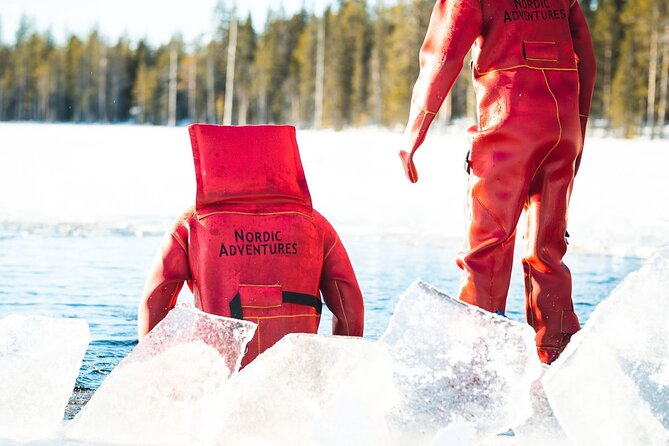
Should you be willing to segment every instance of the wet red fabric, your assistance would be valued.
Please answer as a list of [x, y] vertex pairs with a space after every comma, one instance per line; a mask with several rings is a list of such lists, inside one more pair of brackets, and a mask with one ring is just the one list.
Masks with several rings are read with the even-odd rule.
[[577, 0], [441, 0], [436, 3], [420, 54], [421, 71], [413, 90], [411, 111], [406, 130], [409, 151], [400, 153], [407, 178], [414, 183], [419, 177], [412, 158], [455, 80], [471, 47], [471, 68], [478, 106], [478, 124], [470, 129], [472, 144], [468, 160], [470, 169], [467, 214], [468, 235], [466, 247], [457, 264], [465, 271], [459, 298], [492, 312], [505, 312], [517, 224], [524, 209], [527, 215], [526, 252], [522, 261], [525, 278], [527, 319], [536, 331], [540, 357], [546, 362], [553, 361], [579, 327], [571, 299], [571, 274], [562, 260], [566, 250], [567, 211], [574, 178], [580, 159], [595, 78], [595, 63], [589, 31]]
[[364, 311], [361, 293], [347, 254], [335, 231], [325, 218], [313, 209], [295, 138], [295, 129], [290, 126], [236, 126], [192, 125], [189, 129], [193, 150], [197, 188], [196, 205], [179, 218], [165, 242], [147, 284], [143, 301], [156, 300], [171, 308], [182, 283], [188, 281], [193, 291], [196, 306], [205, 312], [230, 317], [242, 317], [259, 325], [243, 361], [244, 366], [288, 333], [316, 333], [319, 325], [321, 295], [333, 315], [333, 334], [359, 336], [363, 333]]

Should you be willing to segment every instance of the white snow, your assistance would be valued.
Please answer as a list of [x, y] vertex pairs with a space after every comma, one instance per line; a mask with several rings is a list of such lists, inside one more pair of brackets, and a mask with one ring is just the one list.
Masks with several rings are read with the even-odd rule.
[[[194, 176], [189, 137], [186, 128], [128, 126], [23, 124], [0, 123], [0, 191], [0, 221], [52, 223], [69, 222], [124, 227], [163, 229], [194, 201]], [[397, 154], [403, 142], [400, 132], [384, 129], [365, 128], [337, 132], [329, 130], [297, 130], [297, 138], [315, 207], [328, 218], [339, 232], [374, 237], [397, 236], [419, 241], [461, 243], [464, 233], [464, 201], [467, 180], [462, 165], [468, 146], [467, 135], [462, 131], [433, 129], [415, 158], [419, 174], [419, 183], [411, 184], [406, 180]], [[669, 240], [669, 201], [663, 196], [669, 189], [669, 176], [665, 171], [669, 161], [669, 141], [587, 138], [581, 169], [573, 191], [569, 228], [572, 250], [647, 257]]]
[[18, 441], [26, 441], [51, 436], [59, 430], [64, 411], [73, 390], [86, 349], [90, 341], [88, 324], [83, 319], [57, 319], [37, 316], [11, 315], [0, 319], [0, 439], [10, 439]]

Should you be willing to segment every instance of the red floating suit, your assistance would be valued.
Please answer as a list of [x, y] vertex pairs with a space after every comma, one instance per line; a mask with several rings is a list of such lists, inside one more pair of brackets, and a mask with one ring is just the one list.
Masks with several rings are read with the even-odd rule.
[[441, 0], [436, 3], [420, 54], [421, 70], [413, 91], [411, 111], [406, 130], [410, 151], [400, 154], [408, 178], [414, 183], [419, 178], [412, 158], [460, 71], [466, 54], [472, 49], [472, 75], [478, 103], [478, 124], [470, 129], [472, 144], [468, 159], [469, 180], [467, 245], [457, 263], [465, 271], [459, 298], [492, 312], [504, 313], [512, 266], [516, 227], [523, 209], [527, 215], [527, 251], [522, 261], [525, 277], [527, 319], [536, 331], [539, 356], [545, 362], [553, 362], [580, 326], [573, 309], [570, 271], [562, 261], [566, 248], [567, 210], [575, 174], [578, 168], [595, 79], [595, 63], [589, 31], [577, 0]]
[[196, 205], [178, 220], [164, 243], [146, 287], [140, 310], [140, 335], [152, 328], [175, 303], [179, 291], [186, 280], [192, 288], [197, 308], [209, 313], [253, 321], [259, 325], [243, 361], [244, 366], [288, 333], [316, 333], [319, 325], [322, 305], [320, 294], [333, 314], [333, 334], [362, 336], [364, 315], [362, 295], [347, 254], [332, 226], [313, 208], [292, 126], [224, 126], [195, 124], [189, 127], [194, 157], [197, 188]]

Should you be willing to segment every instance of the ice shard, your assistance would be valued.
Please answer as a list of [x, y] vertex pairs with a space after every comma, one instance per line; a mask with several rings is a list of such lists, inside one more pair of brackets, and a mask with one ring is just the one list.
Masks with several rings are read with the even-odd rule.
[[65, 433], [67, 438], [89, 442], [141, 445], [176, 445], [210, 443], [217, 430], [216, 407], [222, 400], [221, 394], [231, 374], [238, 370], [247, 344], [255, 332], [255, 323], [206, 314], [190, 307], [181, 306], [172, 310], [109, 375], [85, 407], [67, 427]]
[[228, 382], [225, 404], [218, 418], [220, 429], [219, 444], [250, 444], [295, 445], [387, 444], [388, 432], [385, 423], [385, 415], [395, 403], [390, 386], [392, 386], [388, 358], [384, 349], [374, 342], [358, 338], [331, 337], [303, 334], [290, 334], [266, 351]]
[[36, 316], [11, 315], [0, 320], [0, 438], [25, 441], [52, 436], [60, 428], [65, 408], [72, 393], [90, 338], [88, 324], [82, 319], [58, 319]]
[[[546, 446], [573, 446], [573, 443], [569, 440], [553, 412], [547, 398], [540, 379], [539, 379], [532, 384], [531, 397], [533, 414], [520, 425], [512, 427], [513, 436], [511, 437], [514, 446], [533, 446], [537, 445]], [[543, 365], [542, 374], [548, 370], [549, 366]]]
[[666, 446], [669, 442], [669, 247], [657, 253], [638, 271], [629, 275], [595, 310], [583, 329], [574, 336], [571, 343], [542, 380], [549, 401], [562, 427], [576, 445], [651, 445]]
[[406, 435], [415, 444], [421, 436], [424, 442], [433, 437], [436, 441], [452, 430], [477, 434], [473, 440], [478, 441], [505, 431], [512, 426], [519, 424], [531, 414], [530, 393], [531, 384], [539, 377], [541, 368], [535, 349], [534, 332], [530, 327], [484, 311], [451, 298], [421, 281], [415, 281], [402, 295], [388, 328], [380, 340], [388, 349], [394, 365], [395, 379], [402, 399], [391, 418], [398, 436]]

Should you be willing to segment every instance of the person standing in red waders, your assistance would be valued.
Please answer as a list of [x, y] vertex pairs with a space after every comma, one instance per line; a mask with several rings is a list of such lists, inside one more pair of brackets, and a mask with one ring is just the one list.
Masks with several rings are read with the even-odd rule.
[[478, 124], [470, 129], [472, 144], [467, 160], [469, 176], [467, 246], [456, 262], [465, 271], [458, 298], [492, 312], [504, 314], [512, 266], [516, 226], [524, 208], [527, 216], [527, 251], [522, 261], [525, 280], [527, 320], [536, 331], [536, 340], [539, 357], [545, 364], [554, 361], [581, 325], [573, 309], [570, 271], [562, 260], [566, 250], [567, 211], [574, 177], [579, 165], [595, 79], [595, 61], [588, 27], [577, 0], [438, 0], [435, 6], [420, 54], [420, 74], [414, 87], [410, 115], [405, 133], [410, 151], [400, 153], [409, 181], [418, 181], [413, 155], [424, 139], [431, 123], [459, 73], [470, 47], [472, 51], [471, 67], [478, 105]]
[[194, 159], [197, 189], [195, 206], [180, 217], [166, 236], [146, 283], [138, 314], [138, 335], [141, 340], [174, 306], [185, 280], [192, 289], [196, 306], [204, 312], [252, 321], [259, 325], [242, 362], [243, 367], [288, 333], [317, 333], [322, 307], [320, 293], [333, 315], [333, 335], [362, 336], [364, 323], [363, 299], [347, 253], [335, 231], [325, 218], [313, 209], [297, 146], [294, 126], [224, 126], [195, 124], [189, 127]]

